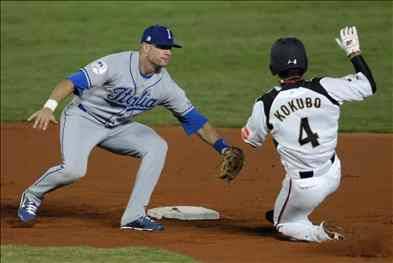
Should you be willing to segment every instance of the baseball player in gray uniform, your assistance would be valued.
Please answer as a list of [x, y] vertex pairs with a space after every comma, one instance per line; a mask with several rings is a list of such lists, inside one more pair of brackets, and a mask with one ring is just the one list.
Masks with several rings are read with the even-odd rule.
[[345, 27], [340, 32], [340, 37], [336, 40], [339, 45], [346, 53], [354, 67], [356, 73], [339, 78], [326, 77], [315, 78], [310, 81], [303, 80], [308, 66], [306, 51], [301, 41], [291, 37], [278, 39], [271, 48], [270, 68], [273, 75], [278, 75], [280, 79], [279, 85], [257, 99], [253, 107], [251, 115], [241, 133], [243, 140], [254, 147], [261, 146], [270, 131], [286, 173], [281, 190], [276, 199], [273, 210], [267, 212], [266, 217], [280, 233], [292, 240], [315, 242], [344, 239], [341, 232], [324, 222], [315, 226], [308, 217], [314, 209], [339, 187], [341, 175], [341, 165], [336, 150], [340, 107], [344, 102], [355, 101], [361, 101], [375, 93], [376, 87], [372, 74], [361, 54], [357, 32], [355, 27]]
[[136, 176], [134, 187], [127, 206], [121, 219], [121, 229], [130, 229], [154, 231], [163, 230], [163, 225], [153, 220], [145, 214], [145, 208], [149, 203], [151, 195], [158, 181], [166, 159], [167, 143], [152, 129], [133, 120], [135, 116], [158, 106], [163, 106], [172, 112], [179, 121], [188, 135], [197, 133], [201, 139], [214, 147], [219, 153], [223, 153], [229, 146], [217, 133], [207, 120], [192, 104], [184, 92], [171, 77], [165, 67], [170, 63], [173, 47], [182, 48], [175, 41], [172, 31], [164, 26], [154, 25], [144, 30], [139, 51], [128, 51], [109, 55], [94, 61], [62, 81], [55, 87], [43, 108], [33, 114], [28, 120], [34, 120], [33, 128], [45, 130], [50, 122], [56, 123], [53, 113], [59, 102], [73, 93], [75, 98], [63, 109], [60, 124], [60, 139], [62, 160], [60, 164], [49, 169], [36, 181], [22, 193], [18, 215], [20, 220], [26, 223], [34, 222], [39, 208], [46, 194], [60, 187], [71, 184], [85, 175], [89, 155], [95, 145], [118, 154], [133, 156], [142, 160]]

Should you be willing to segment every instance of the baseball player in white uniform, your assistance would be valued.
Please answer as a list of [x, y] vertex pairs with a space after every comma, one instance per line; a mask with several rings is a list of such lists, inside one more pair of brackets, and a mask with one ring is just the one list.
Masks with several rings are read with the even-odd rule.
[[304, 80], [304, 74], [307, 70], [307, 57], [305, 49], [301, 41], [291, 37], [278, 39], [271, 48], [270, 68], [273, 75], [279, 75], [280, 81], [278, 85], [256, 100], [251, 115], [242, 130], [241, 135], [244, 141], [254, 147], [261, 146], [270, 131], [286, 173], [282, 183], [282, 188], [276, 199], [273, 210], [266, 212], [266, 218], [273, 223], [277, 231], [292, 240], [316, 242], [322, 242], [328, 240], [339, 240], [344, 238], [342, 234], [325, 222], [315, 225], [308, 218], [312, 211], [324, 201], [326, 197], [336, 191], [340, 183], [341, 175], [341, 165], [336, 150], [340, 107], [344, 102], [355, 101], [361, 101], [375, 93], [376, 87], [372, 74], [361, 54], [357, 32], [355, 27], [345, 27], [340, 32], [340, 36], [336, 40], [339, 45], [346, 53], [354, 67], [356, 73], [339, 78], [327, 77], [315, 78], [310, 81]]
[[128, 51], [109, 55], [94, 61], [60, 82], [55, 88], [42, 109], [34, 113], [28, 120], [34, 120], [33, 128], [45, 130], [50, 122], [56, 122], [53, 114], [59, 102], [74, 92], [74, 97], [71, 103], [65, 107], [62, 113], [60, 125], [60, 138], [62, 162], [58, 165], [49, 169], [35, 182], [23, 192], [18, 213], [20, 220], [26, 223], [34, 222], [41, 204], [46, 194], [60, 187], [71, 184], [85, 175], [89, 155], [95, 145], [118, 154], [133, 156], [142, 160], [136, 176], [134, 187], [127, 206], [121, 219], [121, 229], [130, 229], [154, 231], [162, 230], [164, 226], [146, 215], [145, 208], [149, 203], [151, 195], [158, 181], [166, 159], [167, 143], [152, 129], [133, 120], [135, 116], [158, 106], [163, 106], [172, 112], [181, 123], [187, 135], [197, 133], [201, 139], [214, 147], [221, 155], [229, 146], [217, 133], [207, 120], [192, 104], [184, 92], [171, 77], [165, 67], [170, 63], [173, 47], [180, 48], [181, 46], [175, 43], [173, 32], [167, 27], [155, 25], [146, 28], [142, 36], [139, 51]]

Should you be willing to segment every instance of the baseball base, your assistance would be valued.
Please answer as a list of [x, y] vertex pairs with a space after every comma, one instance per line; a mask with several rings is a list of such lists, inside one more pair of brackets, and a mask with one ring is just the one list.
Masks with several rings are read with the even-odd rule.
[[161, 219], [163, 218], [168, 219], [191, 220], [215, 220], [219, 219], [219, 213], [214, 210], [202, 207], [190, 206], [169, 206], [165, 207], [159, 207], [150, 209], [147, 211], [147, 215], [155, 219]]

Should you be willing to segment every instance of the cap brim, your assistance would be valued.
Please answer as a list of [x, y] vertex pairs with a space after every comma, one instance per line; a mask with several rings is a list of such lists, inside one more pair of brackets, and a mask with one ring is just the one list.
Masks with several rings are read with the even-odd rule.
[[173, 47], [178, 48], [182, 48], [182, 46], [178, 44], [174, 43], [170, 44], [166, 43], [154, 43], [150, 41], [148, 41], [144, 40], [146, 41], [141, 41], [141, 43], [146, 43], [154, 45], [170, 46]]

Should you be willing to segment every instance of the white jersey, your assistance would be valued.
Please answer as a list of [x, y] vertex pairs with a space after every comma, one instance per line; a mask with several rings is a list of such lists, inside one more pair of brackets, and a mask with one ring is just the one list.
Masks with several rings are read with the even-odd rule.
[[334, 154], [337, 142], [338, 124], [340, 113], [340, 105], [346, 101], [360, 101], [372, 94], [372, 88], [367, 78], [361, 72], [341, 78], [335, 78], [327, 77], [304, 81], [293, 86], [275, 87], [257, 100], [253, 107], [252, 113], [246, 125], [242, 130], [242, 139], [254, 147], [262, 145], [267, 135], [271, 132], [283, 165], [289, 175], [292, 171], [312, 170], [320, 168], [330, 160]]

